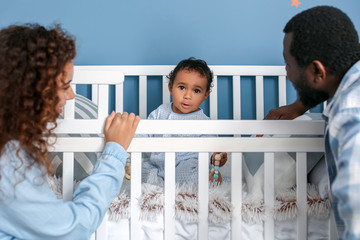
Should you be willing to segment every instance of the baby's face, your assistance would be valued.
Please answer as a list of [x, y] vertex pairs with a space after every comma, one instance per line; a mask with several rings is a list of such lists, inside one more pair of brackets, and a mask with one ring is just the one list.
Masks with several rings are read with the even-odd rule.
[[198, 110], [201, 104], [208, 96], [210, 92], [206, 90], [207, 88], [207, 77], [200, 75], [197, 71], [180, 70], [177, 74], [172, 85], [171, 86], [169, 82], [169, 90], [172, 95], [173, 99], [173, 103], [172, 108], [173, 112], [183, 114], [194, 112]]

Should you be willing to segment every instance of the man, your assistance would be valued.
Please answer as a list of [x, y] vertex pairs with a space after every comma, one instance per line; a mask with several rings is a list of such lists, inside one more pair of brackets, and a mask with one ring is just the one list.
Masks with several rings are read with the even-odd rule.
[[360, 239], [360, 60], [360, 47], [358, 35], [353, 24], [346, 14], [336, 8], [325, 6], [320, 6], [302, 12], [291, 19], [284, 28], [284, 48], [283, 53], [286, 64], [287, 76], [297, 90], [299, 99], [293, 104], [270, 112], [266, 119], [291, 119], [322, 102], [328, 99], [328, 104], [322, 115], [326, 121], [325, 140], [325, 152], [331, 187], [332, 205], [334, 210], [339, 239]]

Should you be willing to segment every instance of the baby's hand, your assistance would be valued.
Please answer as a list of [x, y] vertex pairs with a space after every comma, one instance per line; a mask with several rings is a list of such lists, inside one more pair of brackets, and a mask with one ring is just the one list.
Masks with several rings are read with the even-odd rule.
[[132, 113], [129, 114], [125, 112], [123, 114], [119, 113], [115, 113], [114, 110], [107, 118], [105, 121], [104, 133], [106, 142], [110, 142], [111, 141], [115, 142], [119, 144], [126, 150], [130, 144], [134, 135], [139, 122], [140, 122], [140, 117]]
[[213, 153], [213, 154], [211, 158], [211, 163], [214, 164], [216, 159], [217, 160], [219, 160], [214, 158], [218, 155], [219, 157], [220, 155], [220, 160], [219, 158], [220, 162], [219, 167], [222, 167], [227, 161], [227, 153], [225, 152], [217, 152]]

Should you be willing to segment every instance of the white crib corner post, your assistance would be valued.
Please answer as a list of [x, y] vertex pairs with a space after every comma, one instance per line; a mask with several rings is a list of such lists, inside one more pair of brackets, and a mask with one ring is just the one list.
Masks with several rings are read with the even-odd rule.
[[231, 201], [234, 207], [232, 212], [231, 231], [231, 239], [241, 239], [242, 225], [242, 153], [231, 153]]
[[209, 209], [208, 211], [209, 199], [209, 153], [205, 152], [205, 153], [201, 152], [203, 153], [199, 153], [198, 162], [198, 198], [199, 214], [198, 235], [198, 239], [201, 240], [208, 240], [208, 215]]
[[264, 195], [265, 215], [264, 234], [266, 240], [274, 240], [275, 235], [273, 211], [274, 209], [275, 198], [274, 189], [274, 169], [275, 165], [274, 157], [274, 153], [264, 153]]
[[135, 153], [131, 153], [131, 184], [130, 182], [131, 188], [131, 194], [130, 198], [131, 202], [130, 212], [131, 210], [130, 229], [130, 239], [133, 240], [141, 239], [141, 233], [140, 228], [141, 230], [140, 215], [140, 210], [138, 202], [138, 200], [141, 196], [141, 152], [137, 152]]

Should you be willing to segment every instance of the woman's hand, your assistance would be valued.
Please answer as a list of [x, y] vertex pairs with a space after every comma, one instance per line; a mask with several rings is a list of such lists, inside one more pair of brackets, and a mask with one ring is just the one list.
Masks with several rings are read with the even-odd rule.
[[132, 113], [128, 114], [127, 112], [122, 113], [116, 113], [113, 111], [107, 118], [105, 121], [104, 131], [105, 137], [105, 141], [108, 142], [112, 141], [120, 144], [126, 151], [129, 146], [135, 133], [137, 126], [140, 121], [140, 117]]

